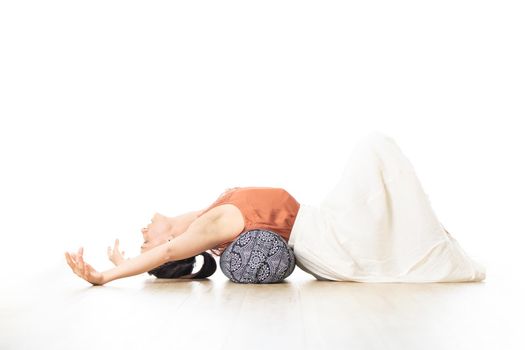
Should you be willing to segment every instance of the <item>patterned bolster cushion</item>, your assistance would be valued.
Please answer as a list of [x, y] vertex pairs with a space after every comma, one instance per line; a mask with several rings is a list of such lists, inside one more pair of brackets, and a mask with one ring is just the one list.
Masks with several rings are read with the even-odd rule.
[[254, 229], [241, 234], [238, 238], [227, 247], [220, 257], [220, 267], [223, 273], [232, 281], [238, 283], [274, 283], [281, 282], [292, 273], [295, 267], [295, 258], [292, 250], [281, 236], [271, 231], [260, 229]]

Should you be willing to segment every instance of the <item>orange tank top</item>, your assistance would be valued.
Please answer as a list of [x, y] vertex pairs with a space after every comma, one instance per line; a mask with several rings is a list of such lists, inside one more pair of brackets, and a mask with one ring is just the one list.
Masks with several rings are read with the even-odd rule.
[[[198, 216], [202, 215], [213, 208], [223, 204], [234, 204], [241, 212], [245, 222], [245, 226], [243, 230], [239, 235], [247, 231], [255, 229], [266, 229], [275, 232], [288, 242], [293, 225], [300, 206], [300, 204], [285, 190], [281, 188], [263, 187], [236, 187], [225, 192], [203, 212]], [[220, 255], [232, 241], [228, 241], [210, 250], [216, 255]]]

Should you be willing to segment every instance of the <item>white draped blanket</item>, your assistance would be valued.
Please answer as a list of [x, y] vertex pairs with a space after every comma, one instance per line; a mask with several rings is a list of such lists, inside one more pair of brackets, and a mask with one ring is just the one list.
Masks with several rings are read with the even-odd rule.
[[298, 266], [319, 279], [364, 282], [449, 282], [480, 281], [485, 278], [485, 268], [467, 256], [456, 240], [445, 230], [438, 220], [409, 160], [405, 156], [393, 139], [379, 132], [372, 132], [358, 142], [347, 163], [342, 178], [318, 207], [302, 203], [292, 230], [289, 243], [293, 248]]

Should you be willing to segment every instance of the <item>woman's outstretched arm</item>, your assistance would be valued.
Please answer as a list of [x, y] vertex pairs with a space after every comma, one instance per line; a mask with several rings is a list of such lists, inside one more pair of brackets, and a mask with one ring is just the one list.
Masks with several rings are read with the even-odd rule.
[[82, 278], [95, 285], [101, 285], [117, 279], [131, 276], [146, 272], [169, 261], [179, 260], [194, 256], [215, 246], [231, 238], [232, 233], [228, 233], [220, 224], [218, 220], [214, 220], [206, 216], [202, 216], [194, 221], [185, 232], [168, 242], [151, 249], [138, 256], [124, 261], [119, 265], [103, 272], [99, 272], [83, 261], [82, 252], [81, 248], [78, 254], [72, 254], [66, 253], [66, 260], [74, 272]]

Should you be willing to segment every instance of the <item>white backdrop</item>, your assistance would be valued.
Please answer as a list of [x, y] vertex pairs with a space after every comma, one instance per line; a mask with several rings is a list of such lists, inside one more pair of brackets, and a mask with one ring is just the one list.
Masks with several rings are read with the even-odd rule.
[[156, 211], [171, 216], [206, 207], [228, 186], [276, 186], [286, 188], [299, 202], [317, 204], [338, 180], [348, 155], [357, 139], [376, 129], [394, 138], [413, 164], [440, 220], [467, 252], [487, 266], [487, 279], [498, 276], [497, 271], [517, 269], [524, 241], [524, 207], [523, 127], [525, 86], [524, 5], [518, 1], [397, 1], [393, 2], [281, 1], [256, 2], [243, 1], [153, 2], [131, 1], [5, 1], [0, 4], [0, 219], [3, 241], [0, 247], [1, 273], [12, 281], [58, 264], [66, 266], [62, 252], [84, 246], [86, 259], [99, 269], [109, 268], [105, 249], [117, 236], [128, 256], [136, 255], [142, 239], [140, 229]]

